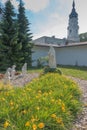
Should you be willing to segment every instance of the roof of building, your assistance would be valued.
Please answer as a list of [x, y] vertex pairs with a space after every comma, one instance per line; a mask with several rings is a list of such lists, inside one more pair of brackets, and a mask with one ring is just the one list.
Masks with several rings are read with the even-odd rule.
[[49, 37], [51, 36], [43, 36], [33, 40], [34, 41], [39, 40], [37, 39], [48, 38], [53, 39], [53, 38], [57, 40], [62, 40], [67, 38], [57, 38], [53, 35], [54, 36]]
[[59, 48], [66, 47], [81, 46], [87, 45], [87, 42], [81, 42], [77, 43], [68, 43], [67, 45], [61, 44], [60, 45], [56, 44], [49, 44], [43, 43], [41, 44], [37, 43], [33, 45], [36, 46], [47, 47], [51, 46]]

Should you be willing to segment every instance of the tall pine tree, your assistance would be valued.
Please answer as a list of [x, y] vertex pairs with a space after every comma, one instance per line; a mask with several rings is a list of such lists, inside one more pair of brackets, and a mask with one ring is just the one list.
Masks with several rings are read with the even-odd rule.
[[19, 67], [22, 59], [20, 56], [21, 46], [21, 44], [18, 44], [18, 27], [16, 18], [16, 14], [15, 14], [13, 5], [12, 5], [10, 0], [8, 0], [5, 4], [5, 6], [3, 14], [2, 20], [0, 24], [0, 58], [1, 62], [0, 63], [0, 68], [1, 66], [3, 70], [3, 68], [5, 69], [13, 65], [14, 64], [18, 66], [16, 67]]
[[33, 48], [32, 39], [32, 33], [30, 33], [30, 28], [29, 27], [30, 23], [29, 23], [27, 18], [25, 14], [25, 10], [24, 5], [22, 1], [23, 0], [20, 0], [18, 11], [19, 12], [18, 15], [18, 28], [19, 26], [18, 33], [18, 42], [21, 43], [22, 47], [22, 48], [21, 52], [24, 59], [22, 60], [22, 64], [23, 63], [27, 62], [28, 66], [31, 66], [32, 62], [32, 57], [31, 59], [32, 55], [32, 46]]

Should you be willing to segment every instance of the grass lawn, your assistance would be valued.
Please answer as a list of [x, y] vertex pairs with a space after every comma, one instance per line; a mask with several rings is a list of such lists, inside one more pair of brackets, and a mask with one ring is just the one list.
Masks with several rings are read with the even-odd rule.
[[68, 75], [82, 79], [87, 80], [87, 67], [83, 67], [71, 66], [59, 66], [58, 68], [62, 70], [60, 71], [62, 71], [64, 75]]
[[[71, 66], [58, 66], [58, 68], [62, 71], [64, 75], [67, 75], [75, 77], [82, 79], [87, 80], [87, 67], [83, 67]], [[31, 73], [32, 72], [39, 72], [40, 73], [44, 70], [41, 68], [32, 68], [27, 71], [29, 72]]]
[[42, 68], [38, 68], [32, 67], [34, 68], [29, 68], [28, 71], [30, 73], [34, 73], [39, 72], [40, 73], [44, 70]]

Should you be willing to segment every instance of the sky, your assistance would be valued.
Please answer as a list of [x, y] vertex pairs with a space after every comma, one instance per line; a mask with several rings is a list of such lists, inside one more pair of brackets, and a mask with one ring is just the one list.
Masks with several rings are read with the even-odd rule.
[[[33, 39], [35, 39], [44, 36], [55, 36], [57, 38], [66, 38], [67, 36], [67, 29], [69, 17], [69, 15], [71, 12], [72, 8], [72, 4], [73, 0], [22, 0], [24, 2], [24, 6], [26, 10], [26, 15], [30, 23], [31, 23], [30, 26], [31, 33], [33, 33]], [[78, 14], [79, 34], [80, 33], [82, 33], [87, 32], [87, 0], [74, 0], [75, 1], [75, 5], [76, 11]], [[18, 7], [18, 0], [11, 0], [12, 2], [12, 3], [17, 10]], [[0, 2], [4, 3], [8, 0], [0, 0]]]

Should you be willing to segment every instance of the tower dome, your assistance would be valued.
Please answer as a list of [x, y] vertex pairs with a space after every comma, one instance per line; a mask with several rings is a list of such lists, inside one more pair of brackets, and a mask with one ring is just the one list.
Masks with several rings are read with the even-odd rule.
[[78, 14], [76, 13], [75, 6], [75, 2], [73, 1], [72, 7], [73, 6], [71, 14], [70, 13], [69, 18], [78, 17]]
[[75, 9], [75, 4], [74, 0], [73, 0], [72, 9], [72, 10], [69, 16], [69, 24], [67, 30], [68, 32], [67, 37], [67, 41], [70, 42], [79, 42], [80, 40], [78, 32], [79, 28], [78, 23], [78, 15]]

